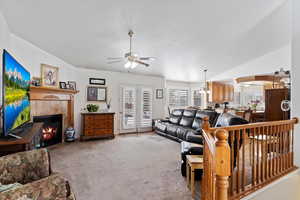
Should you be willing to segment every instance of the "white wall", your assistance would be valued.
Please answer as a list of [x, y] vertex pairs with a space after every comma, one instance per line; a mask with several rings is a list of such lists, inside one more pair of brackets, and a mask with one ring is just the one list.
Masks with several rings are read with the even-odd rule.
[[[163, 89], [165, 82], [164, 78], [160, 77], [149, 76], [137, 75], [130, 73], [126, 73], [106, 71], [95, 70], [83, 69], [77, 69], [78, 76], [77, 82], [78, 88], [81, 92], [77, 95], [75, 101], [77, 102], [76, 113], [75, 118], [80, 118], [80, 109], [84, 108], [89, 102], [86, 101], [86, 89], [89, 83], [89, 78], [102, 78], [106, 79], [107, 93], [108, 91], [107, 98], [108, 100], [111, 99], [111, 111], [116, 112], [115, 119], [115, 133], [119, 133], [119, 126], [120, 122], [119, 120], [120, 104], [119, 106], [120, 98], [120, 86], [126, 86], [124, 85], [135, 86], [143, 86], [153, 89], [153, 118], [160, 118], [164, 117], [164, 99], [155, 99], [155, 89]], [[97, 103], [100, 105], [100, 109], [104, 109], [106, 108], [104, 103]], [[80, 122], [76, 124], [80, 126]]]
[[282, 67], [286, 70], [290, 69], [291, 67], [291, 45], [289, 44], [277, 50], [276, 50], [262, 56], [249, 61], [248, 62], [233, 68], [232, 69], [211, 78], [211, 80], [226, 80], [245, 76], [252, 75], [264, 74], [268, 73], [272, 73], [278, 70]]
[[[292, 116], [300, 118], [300, 106], [299, 102], [300, 96], [299, 89], [300, 91], [300, 11], [299, 13], [300, 7], [300, 1], [298, 0], [293, 0], [293, 24], [292, 45], [292, 94], [291, 92], [292, 100]], [[300, 166], [300, 124], [296, 125], [295, 134], [295, 157], [296, 165]]]
[[[115, 133], [118, 133], [119, 129], [119, 111], [120, 85], [135, 85], [151, 87], [153, 90], [153, 118], [159, 118], [164, 117], [164, 103], [165, 99], [155, 99], [155, 90], [165, 88], [165, 82], [164, 78], [160, 77], [137, 75], [130, 73], [124, 73], [105, 71], [77, 68], [74, 66], [39, 48], [31, 43], [11, 33], [0, 11], [0, 48], [7, 49], [31, 74], [31, 76], [40, 77], [40, 67], [41, 63], [48, 64], [59, 67], [59, 81], [77, 81], [77, 89], [81, 91], [75, 96], [75, 128], [78, 136], [81, 128], [81, 118], [80, 113], [84, 107], [89, 103], [86, 100], [86, 88], [88, 85], [90, 77], [97, 78], [106, 78], [106, 86], [108, 89], [108, 99], [112, 99], [112, 104], [111, 111], [116, 112], [115, 121]], [[104, 104], [100, 104], [100, 108], [104, 108]]]
[[[2, 56], [2, 49], [9, 49], [9, 42], [10, 38], [9, 34], [10, 34], [8, 26], [1, 12], [0, 13], [0, 55]], [[1, 56], [0, 58], [0, 107], [2, 104], [2, 70], [2, 58]], [[2, 129], [2, 120], [0, 120], [0, 132]]]
[[[120, 85], [135, 85], [151, 87], [153, 90], [154, 97], [153, 108], [153, 118], [160, 118], [164, 116], [164, 99], [155, 99], [155, 89], [159, 89], [164, 88], [165, 82], [164, 78], [160, 77], [137, 75], [130, 73], [124, 73], [105, 71], [77, 68], [46, 52], [27, 41], [11, 33], [10, 38], [10, 51], [15, 58], [28, 70], [30, 71], [32, 76], [40, 77], [40, 64], [43, 63], [59, 67], [59, 81], [77, 81], [77, 89], [81, 91], [75, 96], [75, 128], [78, 135], [79, 135], [81, 128], [81, 118], [80, 113], [84, 107], [89, 103], [86, 100], [86, 89], [88, 85], [90, 77], [97, 78], [105, 78], [108, 89], [108, 99], [112, 99], [112, 104], [111, 111], [116, 112], [115, 121], [115, 133], [118, 133], [119, 129], [119, 111]], [[100, 103], [100, 109], [106, 108], [103, 103]]]

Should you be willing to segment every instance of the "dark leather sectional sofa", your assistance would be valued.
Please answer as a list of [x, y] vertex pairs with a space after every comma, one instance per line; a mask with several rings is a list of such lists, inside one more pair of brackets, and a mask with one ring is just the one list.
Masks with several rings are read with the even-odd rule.
[[219, 114], [214, 111], [208, 110], [201, 110], [179, 109], [174, 109], [171, 114], [169, 119], [163, 120], [159, 120], [155, 122], [155, 132], [160, 135], [164, 136], [179, 142], [185, 141], [194, 143], [203, 144], [202, 132], [202, 128], [204, 117], [209, 117], [210, 127], [219, 127], [230, 126], [234, 125], [247, 124], [248, 122], [242, 118], [236, 116], [229, 113], [225, 113]]
[[[186, 155], [203, 155], [203, 147], [192, 147], [191, 143], [203, 144], [202, 128], [204, 117], [209, 117], [209, 122], [211, 127], [221, 127], [237, 125], [246, 124], [249, 122], [244, 119], [229, 113], [225, 113], [219, 114], [213, 111], [207, 110], [203, 110], [175, 109], [171, 114], [169, 119], [163, 120], [159, 120], [155, 122], [155, 132], [160, 135], [167, 137], [176, 141], [181, 142], [181, 159], [182, 157], [181, 166], [181, 172], [184, 177], [186, 173]], [[197, 179], [201, 178], [202, 170], [196, 170], [196, 175], [195, 173]]]

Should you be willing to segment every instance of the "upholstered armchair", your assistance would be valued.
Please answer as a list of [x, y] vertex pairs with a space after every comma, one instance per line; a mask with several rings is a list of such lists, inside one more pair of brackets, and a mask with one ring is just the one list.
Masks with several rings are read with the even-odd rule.
[[72, 192], [69, 185], [68, 181], [64, 177], [57, 173], [52, 173], [50, 165], [50, 159], [48, 151], [45, 149], [38, 149], [40, 150], [35, 150], [17, 153], [2, 157], [0, 157], [0, 183], [3, 185], [13, 184], [18, 185], [11, 189], [0, 192], [0, 200], [75, 200], [75, 197]]

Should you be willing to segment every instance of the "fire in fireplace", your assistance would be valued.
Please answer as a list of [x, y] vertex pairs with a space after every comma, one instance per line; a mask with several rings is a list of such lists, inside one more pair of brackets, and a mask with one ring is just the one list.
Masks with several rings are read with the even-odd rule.
[[62, 115], [60, 114], [56, 115], [38, 116], [34, 116], [33, 119], [34, 122], [43, 122], [44, 124], [41, 133], [41, 147], [45, 147], [59, 143], [63, 142], [62, 141]]
[[57, 129], [58, 128], [49, 126], [42, 129], [42, 138], [45, 142], [46, 141], [53, 139], [55, 137], [57, 130]]

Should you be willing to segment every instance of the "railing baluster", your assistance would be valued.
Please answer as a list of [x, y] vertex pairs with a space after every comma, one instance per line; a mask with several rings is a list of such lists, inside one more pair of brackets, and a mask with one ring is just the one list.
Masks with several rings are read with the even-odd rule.
[[230, 137], [230, 141], [231, 153], [230, 151], [231, 157], [231, 172], [230, 183], [231, 195], [233, 195], [235, 190], [234, 181], [235, 174], [234, 171], [234, 146], [235, 138], [234, 131], [230, 131], [229, 133]]
[[279, 147], [280, 155], [279, 153], [280, 157], [279, 157], [280, 159], [280, 165], [279, 169], [280, 173], [281, 174], [283, 170], [283, 127], [284, 126], [280, 125], [280, 133], [279, 131], [280, 137], [279, 135], [280, 139]]
[[252, 133], [252, 185], [255, 186], [256, 184], [256, 170], [255, 155], [255, 139], [256, 141], [255, 136], [255, 128], [252, 128], [251, 135]]
[[262, 138], [263, 136], [262, 141], [262, 182], [264, 182], [266, 177], [265, 177], [267, 173], [266, 172], [266, 156], [267, 152], [266, 147], [266, 143], [267, 137], [265, 128], [267, 127], [263, 126], [262, 129]]
[[260, 150], [259, 146], [260, 142], [259, 139], [260, 141], [260, 135], [259, 126], [257, 129], [257, 151], [256, 149], [257, 157], [256, 155], [257, 161], [257, 184], [261, 183], [260, 182], [260, 159], [259, 161], [260, 154], [259, 150]]
[[273, 130], [275, 130], [274, 126], [272, 126], [270, 127], [271, 131], [271, 139], [272, 141], [270, 147], [271, 145], [271, 171], [270, 175], [271, 173], [271, 179], [274, 175], [275, 167], [275, 138], [274, 140], [275, 136], [275, 131]]
[[245, 154], [246, 138], [246, 133], [245, 129], [242, 129], [242, 189], [244, 192], [245, 188], [246, 182], [245, 165]]
[[241, 192], [240, 191], [240, 152], [239, 154], [240, 150], [239, 146], [240, 144], [240, 135], [239, 131], [235, 131], [236, 139], [237, 143], [235, 144], [237, 144], [234, 149], [235, 149], [234, 151], [238, 153], [236, 153], [236, 157], [237, 173], [236, 175], [237, 179], [236, 177], [237, 181], [237, 193]]

